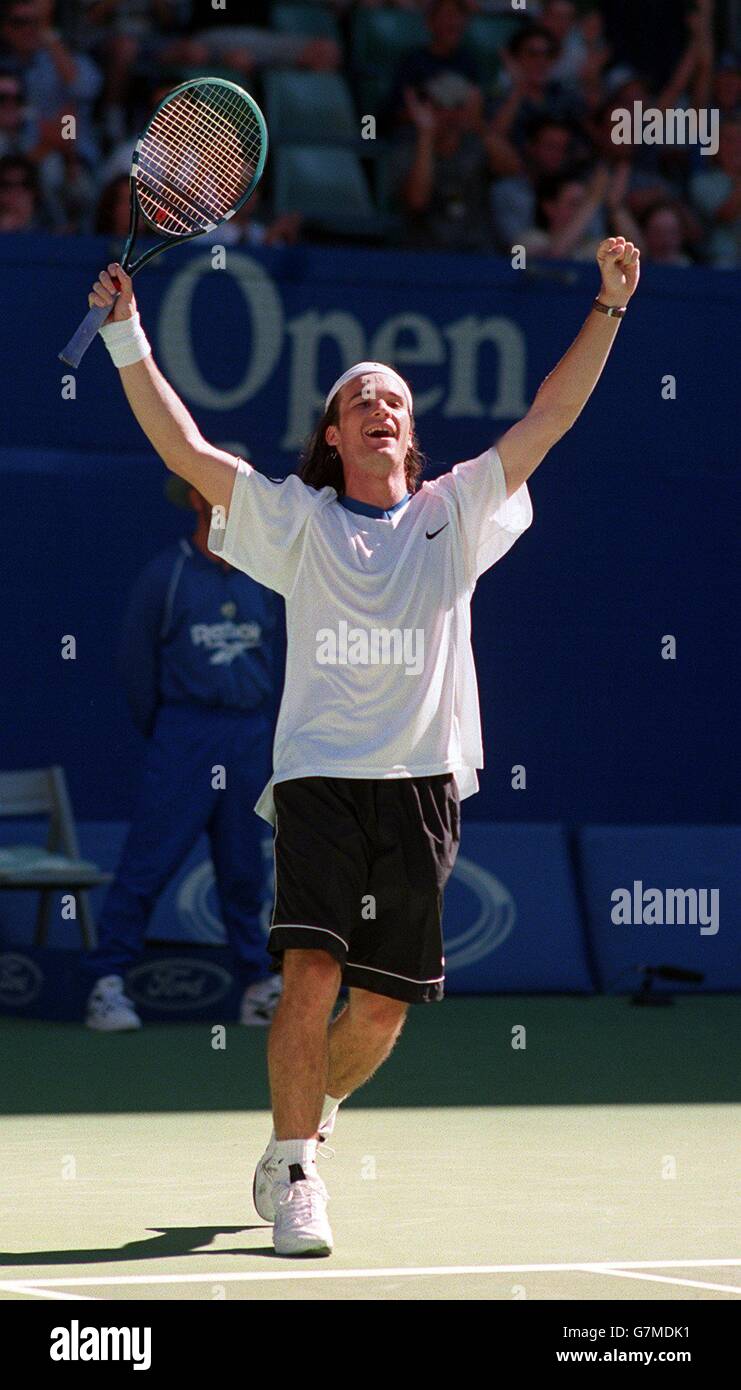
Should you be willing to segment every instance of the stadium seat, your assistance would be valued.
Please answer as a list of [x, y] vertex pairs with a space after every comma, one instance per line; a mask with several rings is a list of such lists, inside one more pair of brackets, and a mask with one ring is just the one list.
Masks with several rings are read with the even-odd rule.
[[405, 53], [426, 43], [428, 32], [422, 16], [416, 13], [391, 10], [362, 10], [357, 11], [353, 22], [351, 45], [352, 65], [358, 77], [363, 112], [377, 112], [388, 97], [399, 61]]
[[264, 80], [265, 112], [271, 139], [276, 144], [288, 142], [317, 144], [322, 143], [338, 144], [354, 142], [360, 138], [360, 125], [346, 81], [340, 75], [283, 70], [267, 72]]
[[326, 146], [287, 145], [277, 150], [273, 162], [274, 190], [274, 210], [277, 215], [291, 211], [300, 213], [309, 221], [322, 228], [344, 234], [382, 236], [396, 220], [376, 211], [358, 155], [351, 151], [339, 148], [328, 151]]
[[394, 201], [394, 191], [391, 174], [392, 175], [390, 150], [387, 142], [383, 141], [376, 142], [375, 158], [373, 166], [373, 182], [376, 201], [379, 210], [386, 212], [392, 209]]
[[329, 11], [312, 4], [300, 3], [278, 3], [272, 6], [271, 15], [272, 27], [279, 32], [314, 37], [329, 38], [341, 43], [341, 35], [335, 16]]
[[368, 186], [357, 156], [350, 151], [339, 149], [328, 152], [326, 147], [302, 146], [296, 145], [277, 150], [274, 163], [275, 209], [277, 215], [290, 211], [297, 211], [308, 217], [323, 217], [330, 209], [341, 208], [344, 212], [369, 216], [374, 210]]
[[46, 816], [50, 822], [46, 847], [32, 843], [0, 846], [0, 890], [39, 891], [39, 899], [34, 944], [45, 945], [53, 897], [60, 892], [67, 892], [75, 899], [82, 942], [88, 949], [96, 945], [96, 935], [86, 890], [109, 882], [113, 875], [101, 871], [97, 864], [80, 858], [75, 824], [63, 769], [57, 766], [0, 773], [0, 817], [16, 819]]
[[515, 15], [485, 16], [481, 15], [472, 17], [467, 26], [463, 44], [476, 60], [480, 69], [482, 83], [488, 90], [497, 81], [501, 67], [501, 52], [517, 29], [522, 27], [522, 21]]

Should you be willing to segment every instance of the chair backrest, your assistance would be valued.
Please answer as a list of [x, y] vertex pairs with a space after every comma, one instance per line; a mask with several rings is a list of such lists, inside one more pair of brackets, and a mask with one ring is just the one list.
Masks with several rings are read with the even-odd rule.
[[414, 12], [378, 9], [359, 9], [354, 16], [351, 33], [351, 62], [356, 78], [361, 112], [381, 115], [391, 92], [400, 60], [410, 50], [424, 46], [428, 42], [429, 34], [422, 15]]
[[19, 818], [52, 813], [54, 805], [53, 790], [48, 768], [0, 772], [0, 818]]
[[331, 38], [340, 43], [341, 37], [336, 17], [329, 11], [314, 4], [304, 3], [277, 3], [272, 6], [270, 15], [272, 26], [278, 32], [314, 37]]
[[303, 143], [339, 143], [358, 140], [360, 136], [360, 124], [347, 83], [343, 77], [338, 74], [277, 70], [266, 74], [264, 81], [267, 120], [273, 146], [284, 142]]
[[0, 818], [20, 818], [47, 815], [49, 820], [48, 848], [52, 850], [60, 849], [70, 856], [80, 857], [74, 819], [63, 767], [54, 765], [48, 768], [0, 772]]
[[378, 69], [390, 65], [395, 67], [399, 59], [409, 50], [425, 45], [429, 39], [429, 34], [422, 15], [416, 12], [381, 9], [359, 9], [355, 15], [352, 28], [352, 56], [354, 64], [359, 68]]
[[481, 15], [471, 17], [468, 22], [464, 38], [464, 46], [478, 63], [483, 83], [488, 87], [498, 76], [502, 67], [501, 53], [514, 33], [523, 26], [522, 19], [516, 15], [496, 15], [490, 16]]
[[308, 146], [290, 145], [276, 150], [273, 166], [276, 215], [288, 211], [296, 211], [307, 217], [320, 219], [334, 210], [340, 210], [345, 214], [371, 217], [375, 211], [368, 186], [358, 157], [351, 151], [337, 148], [328, 150], [326, 146]]

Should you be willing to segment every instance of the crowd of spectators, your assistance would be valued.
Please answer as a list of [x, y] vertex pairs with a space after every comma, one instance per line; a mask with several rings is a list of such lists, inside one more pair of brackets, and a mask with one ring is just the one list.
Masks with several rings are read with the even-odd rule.
[[[424, 41], [399, 55], [378, 104], [376, 160], [383, 160], [387, 202], [386, 241], [426, 249], [508, 252], [520, 245], [537, 258], [591, 258], [601, 237], [617, 231], [639, 243], [645, 259], [667, 265], [709, 264], [723, 269], [741, 264], [741, 77], [735, 45], [741, 8], [734, 0], [531, 0], [521, 11], [506, 0], [323, 0], [336, 21], [329, 34], [276, 29], [270, 0], [3, 0], [0, 4], [0, 230], [96, 231], [124, 237], [128, 222], [127, 176], [134, 137], [159, 98], [182, 77], [215, 70], [245, 84], [259, 98], [266, 73], [282, 68], [343, 76], [358, 109], [358, 159], [371, 153], [360, 148], [361, 119], [369, 110], [353, 49], [353, 24], [358, 9], [418, 11], [424, 18]], [[615, 143], [614, 113], [636, 104], [665, 111], [680, 108], [718, 111], [718, 152], [704, 154], [699, 144]], [[269, 177], [261, 194], [229, 225], [230, 240], [284, 244], [313, 236], [312, 221], [297, 208], [275, 214]], [[519, 20], [502, 42], [495, 71], [483, 64], [467, 30], [479, 15]], [[74, 138], [64, 121], [74, 115]]]

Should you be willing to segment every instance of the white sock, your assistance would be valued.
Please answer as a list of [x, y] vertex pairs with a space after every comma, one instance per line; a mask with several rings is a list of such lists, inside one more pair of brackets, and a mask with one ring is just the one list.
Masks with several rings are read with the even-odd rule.
[[[331, 1096], [328, 1093], [325, 1097], [319, 1123], [321, 1125], [325, 1123], [333, 1114], [347, 1097], [345, 1096], [339, 1098]], [[274, 1126], [271, 1133], [271, 1142], [273, 1145], [277, 1144]]]
[[346, 1097], [337, 1098], [327, 1094], [325, 1097], [320, 1119], [320, 1125], [326, 1122], [339, 1106]]
[[292, 1140], [275, 1141], [275, 1156], [288, 1165], [299, 1164], [306, 1172], [314, 1166], [316, 1159], [317, 1141], [313, 1139], [296, 1139]]

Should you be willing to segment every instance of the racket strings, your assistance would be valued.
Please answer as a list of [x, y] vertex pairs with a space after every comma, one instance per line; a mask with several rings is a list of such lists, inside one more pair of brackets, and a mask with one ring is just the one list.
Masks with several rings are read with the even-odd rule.
[[[214, 207], [229, 207], [235, 196], [239, 196], [253, 176], [261, 146], [259, 127], [252, 113], [239, 96], [228, 91], [222, 96], [223, 89], [215, 89], [219, 98], [216, 103], [205, 100], [200, 91], [194, 96], [186, 94], [163, 108], [159, 114], [158, 135], [172, 174], [174, 163], [190, 188], [200, 181], [200, 175], [212, 197]], [[245, 122], [245, 113], [252, 118]]]
[[231, 88], [200, 83], [179, 93], [160, 108], [142, 139], [136, 172], [139, 200], [143, 215], [161, 231], [174, 236], [205, 230], [224, 219], [251, 185], [259, 164], [262, 147], [262, 130], [250, 105]]

